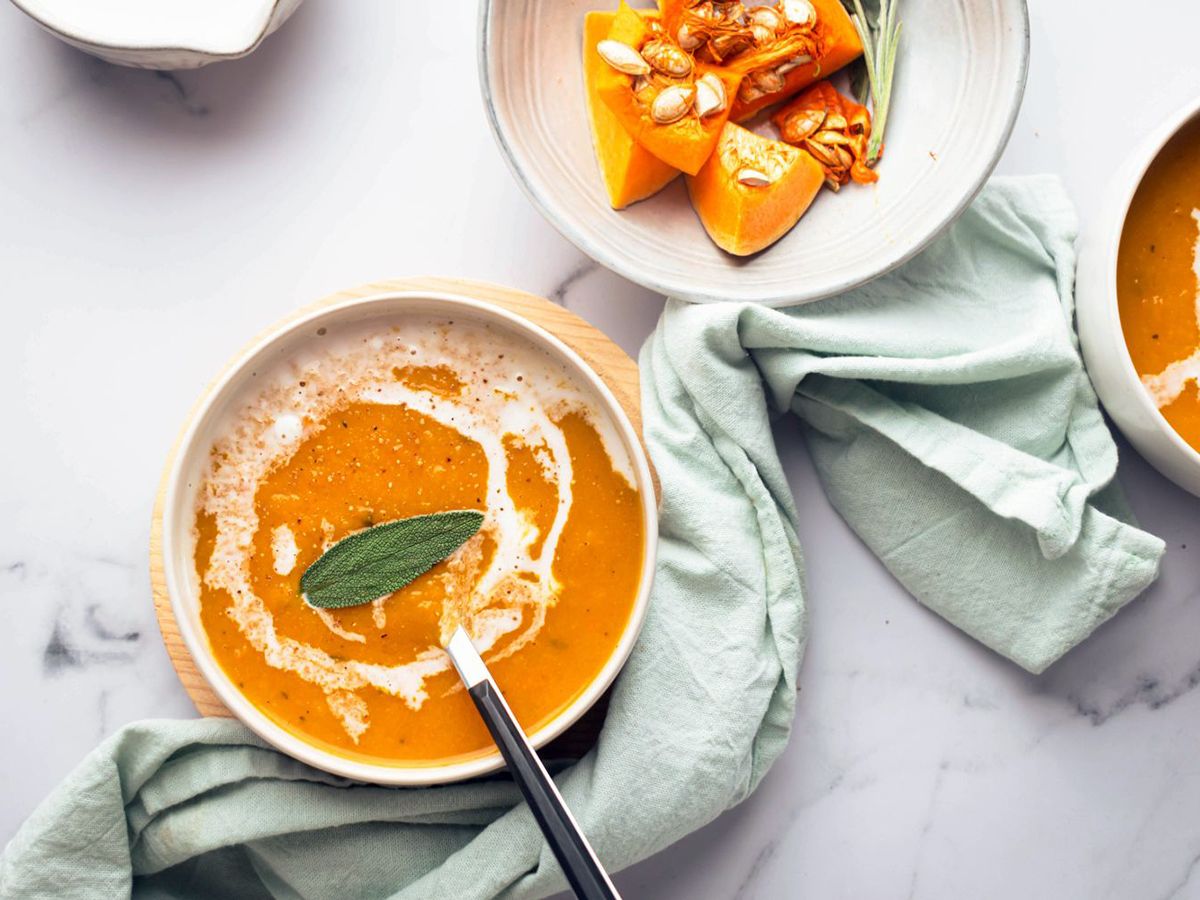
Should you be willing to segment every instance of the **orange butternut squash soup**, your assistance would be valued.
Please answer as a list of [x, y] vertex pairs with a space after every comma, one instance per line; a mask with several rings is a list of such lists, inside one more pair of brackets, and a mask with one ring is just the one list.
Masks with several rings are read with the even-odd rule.
[[1156, 406], [1183, 439], [1200, 451], [1200, 119], [1193, 121], [1172, 138], [1150, 166], [1133, 199], [1123, 229], [1118, 258], [1118, 298], [1123, 332], [1135, 367]]
[[[212, 450], [198, 498], [194, 538], [203, 627], [219, 665], [252, 704], [280, 725], [320, 748], [374, 764], [432, 765], [460, 761], [489, 752], [493, 746], [441, 645], [459, 623], [473, 636], [524, 728], [535, 731], [564, 709], [592, 682], [615, 650], [635, 606], [643, 562], [644, 519], [633, 465], [613, 424], [589, 390], [572, 381], [563, 366], [522, 338], [484, 325], [416, 317], [370, 328], [323, 333], [309, 358], [292, 358], [254, 376], [258, 392], [229, 416]], [[332, 543], [373, 524], [426, 513], [471, 508], [485, 513], [481, 531], [433, 569], [393, 594], [351, 609], [319, 609], [306, 602], [299, 589], [300, 576]]]

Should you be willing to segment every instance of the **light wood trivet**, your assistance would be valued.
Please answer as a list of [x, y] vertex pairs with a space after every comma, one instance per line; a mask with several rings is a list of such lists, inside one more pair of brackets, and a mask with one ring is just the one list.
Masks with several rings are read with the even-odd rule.
[[[354, 298], [395, 291], [422, 291], [454, 293], [489, 302], [516, 313], [546, 329], [576, 351], [604, 381], [620, 403], [640, 435], [639, 375], [636, 363], [608, 337], [572, 312], [535, 295], [491, 284], [466, 280], [428, 277], [380, 281], [341, 291], [300, 309], [268, 329], [272, 331], [318, 308]], [[162, 532], [167, 478], [179, 448], [179, 441], [198, 409], [221, 376], [217, 376], [196, 401], [167, 458], [154, 505], [150, 539], [150, 576], [154, 605], [167, 652], [184, 687], [198, 711], [205, 716], [232, 716], [195, 666], [179, 631], [166, 589], [162, 548]], [[584, 717], [545, 749], [547, 757], [578, 758], [593, 745], [603, 722], [607, 701], [607, 694]], [[269, 332], [264, 332], [246, 346], [250, 347]], [[226, 370], [241, 356], [227, 364]]]

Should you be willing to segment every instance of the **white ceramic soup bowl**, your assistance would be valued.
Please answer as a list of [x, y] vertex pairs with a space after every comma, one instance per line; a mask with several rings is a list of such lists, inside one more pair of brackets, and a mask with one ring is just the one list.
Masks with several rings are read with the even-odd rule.
[[1193, 494], [1200, 495], [1200, 454], [1183, 440], [1157, 408], [1139, 378], [1126, 343], [1119, 313], [1117, 289], [1117, 265], [1120, 241], [1128, 208], [1147, 170], [1163, 148], [1182, 127], [1200, 115], [1200, 97], [1174, 115], [1143, 141], [1112, 179], [1101, 213], [1088, 224], [1080, 238], [1076, 285], [1077, 322], [1083, 354], [1089, 376], [1106, 411], [1139, 453], [1163, 474]]
[[199, 586], [194, 556], [197, 497], [213, 442], [226, 418], [254, 394], [254, 374], [311, 346], [319, 330], [424, 315], [481, 323], [541, 349], [555, 362], [562, 364], [572, 380], [590, 394], [599, 411], [610, 420], [633, 465], [636, 483], [641, 495], [644, 530], [643, 563], [634, 608], [616, 647], [598, 675], [572, 703], [530, 737], [536, 747], [547, 743], [580, 718], [609, 687], [630, 653], [644, 620], [653, 575], [658, 531], [654, 488], [650, 468], [639, 437], [621, 406], [602, 380], [575, 351], [544, 329], [505, 309], [466, 296], [432, 291], [403, 291], [350, 299], [318, 308], [282, 323], [239, 355], [201, 401], [180, 441], [179, 450], [167, 478], [164, 506], [162, 550], [165, 582], [177, 626], [199, 671], [226, 707], [258, 735], [279, 750], [311, 766], [355, 780], [390, 785], [426, 785], [466, 779], [500, 768], [504, 763], [498, 751], [479, 757], [445, 764], [375, 763], [343, 756], [313, 744], [280, 726], [252, 704], [239, 690], [215, 659], [200, 618]]
[[15, 5], [48, 31], [74, 47], [113, 63], [148, 69], [187, 69], [248, 55], [295, 11], [302, 0], [11, 0]]

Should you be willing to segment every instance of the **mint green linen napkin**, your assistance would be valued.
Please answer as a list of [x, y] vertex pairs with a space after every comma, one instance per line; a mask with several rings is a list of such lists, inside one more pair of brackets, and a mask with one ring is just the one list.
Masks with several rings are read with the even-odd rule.
[[[806, 636], [801, 557], [794, 526], [797, 514], [773, 444], [771, 417], [791, 409], [804, 420], [812, 454], [832, 500], [854, 529], [917, 598], [966, 632], [1033, 672], [1042, 671], [1154, 579], [1163, 544], [1129, 524], [1111, 491], [1117, 454], [1078, 359], [1070, 328], [1074, 217], [1056, 180], [995, 180], [954, 227], [919, 258], [871, 285], [839, 298], [785, 312], [735, 305], [694, 307], [671, 301], [641, 357], [646, 436], [664, 492], [660, 552], [654, 595], [641, 639], [617, 683], [598, 747], [557, 778], [563, 793], [606, 863], [615, 870], [661, 849], [748, 796], [785, 745], [794, 711], [797, 672]], [[564, 880], [513, 785], [504, 778], [430, 789], [391, 790], [347, 783], [275, 754], [235, 722], [209, 721], [135, 723], [105, 742], [37, 809], [0, 857], [0, 897], [305, 898], [534, 898], [561, 888]]]
[[[1114, 482], [1118, 453], [1080, 361], [1072, 328], [1075, 215], [1057, 178], [995, 178], [951, 231], [898, 271], [842, 296], [788, 311], [731, 305], [697, 307], [671, 301], [641, 360], [648, 390], [657, 389], [660, 408], [649, 414], [652, 432], [660, 415], [684, 405], [716, 445], [740, 444], [764, 473], [775, 453], [768, 433], [752, 434], [751, 402], [761, 378], [773, 412], [793, 411], [801, 418], [819, 475], [833, 504], [874, 553], [918, 599], [964, 631], [1033, 673], [1040, 673], [1152, 581], [1165, 545], [1133, 526]], [[788, 488], [771, 481], [771, 493], [783, 504]]]

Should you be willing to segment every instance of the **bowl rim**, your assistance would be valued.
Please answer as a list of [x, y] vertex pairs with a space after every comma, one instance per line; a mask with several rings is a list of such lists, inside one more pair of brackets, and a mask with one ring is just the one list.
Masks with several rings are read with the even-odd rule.
[[192, 44], [154, 43], [114, 43], [89, 37], [72, 30], [61, 23], [54, 24], [40, 12], [38, 0], [10, 0], [14, 6], [45, 30], [68, 43], [81, 48], [94, 49], [109, 52], [126, 52], [140, 54], [173, 53], [195, 54], [210, 58], [214, 61], [239, 58], [247, 55], [257, 48], [267, 36], [276, 12], [286, 0], [265, 0], [263, 7], [262, 23], [249, 43], [239, 49], [212, 49]]
[[656, 496], [648, 459], [639, 435], [619, 401], [597, 373], [576, 351], [543, 327], [514, 312], [483, 300], [446, 290], [409, 289], [379, 292], [322, 305], [281, 320], [235, 355], [197, 404], [179, 441], [167, 479], [162, 520], [162, 553], [165, 586], [180, 634], [198, 670], [223, 704], [248, 728], [278, 750], [317, 769], [357, 781], [392, 786], [423, 786], [454, 782], [495, 771], [505, 765], [499, 751], [447, 765], [376, 764], [336, 754], [307, 741], [273, 721], [238, 690], [211, 653], [204, 628], [198, 623], [198, 600], [189, 577], [180, 582], [179, 553], [190, 544], [190, 537], [179, 533], [180, 503], [193, 504], [195, 489], [185, 484], [196, 454], [208, 451], [197, 443], [219, 412], [218, 407], [245, 387], [246, 374], [257, 363], [267, 360], [278, 345], [319, 322], [338, 323], [347, 312], [378, 305], [383, 316], [389, 304], [419, 301], [484, 322], [493, 322], [525, 339], [568, 367], [572, 376], [594, 392], [618, 432], [631, 458], [641, 499], [644, 531], [642, 567], [634, 605], [617, 645], [595, 679], [547, 724], [529, 737], [535, 747], [541, 747], [577, 721], [607, 691], [628, 658], [644, 624], [654, 575], [658, 537]]
[[1168, 143], [1187, 125], [1200, 118], [1200, 93], [1189, 102], [1180, 107], [1144, 139], [1130, 156], [1121, 175], [1121, 192], [1116, 195], [1115, 213], [1103, 224], [1106, 231], [1101, 236], [1104, 253], [1104, 300], [1103, 309], [1108, 329], [1119, 338], [1120, 349], [1118, 365], [1124, 381], [1134, 388], [1138, 408], [1148, 420], [1154, 421], [1158, 434], [1170, 444], [1181, 460], [1185, 460], [1200, 473], [1200, 451], [1188, 444], [1170, 423], [1150, 397], [1133, 362], [1120, 317], [1117, 277], [1121, 239], [1130, 206], [1148, 171]]
[[[526, 177], [517, 162], [516, 153], [495, 107], [489, 66], [491, 23], [494, 8], [501, 0], [481, 0], [477, 22], [477, 56], [478, 80], [489, 126], [509, 169], [521, 190], [550, 224], [587, 256], [619, 275], [657, 293], [696, 303], [730, 302], [730, 298], [707, 290], [702, 286], [692, 286], [684, 293], [627, 263], [619, 254], [611, 254], [595, 246], [568, 218], [556, 214], [549, 200]], [[870, 282], [901, 266], [919, 254], [956, 221], [979, 194], [994, 170], [1010, 139], [1022, 104], [1028, 77], [1031, 31], [1027, 0], [1010, 0], [1020, 11], [1018, 72], [1006, 101], [1007, 114], [997, 142], [991, 154], [978, 169], [970, 188], [937, 226], [908, 250], [890, 258], [868, 274], [845, 275], [832, 284], [806, 291], [798, 290], [762, 294], [753, 298], [739, 298], [732, 302], [750, 302], [772, 307], [796, 306], [837, 295]]]

